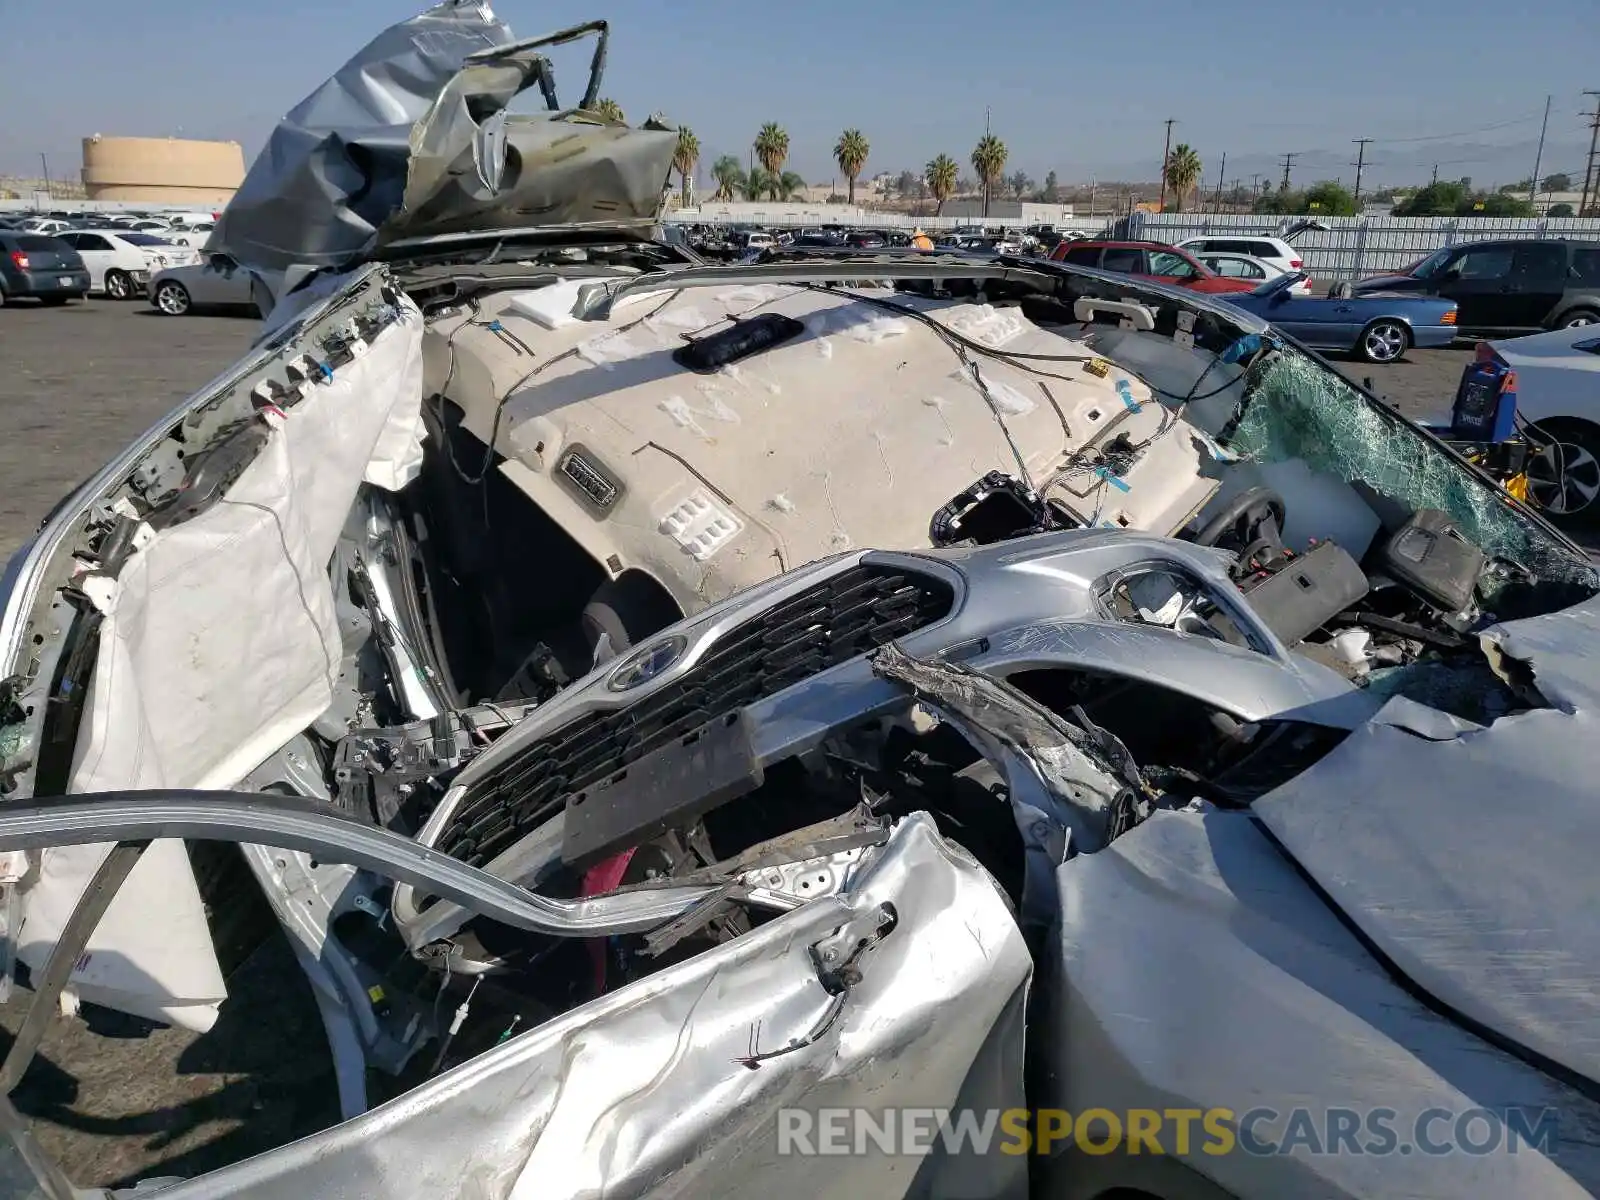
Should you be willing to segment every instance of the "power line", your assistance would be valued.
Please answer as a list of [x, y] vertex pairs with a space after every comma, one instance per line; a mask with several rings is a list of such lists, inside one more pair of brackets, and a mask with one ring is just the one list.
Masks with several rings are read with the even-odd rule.
[[1540, 119], [1536, 117], [1529, 117], [1479, 128], [1479, 129], [1406, 138], [1395, 138], [1375, 139], [1386, 145], [1395, 144], [1409, 144], [1471, 136], [1526, 124], [1530, 124]]
[[1290, 172], [1295, 158], [1300, 156], [1300, 152], [1293, 152], [1283, 154], [1283, 175], [1280, 190], [1284, 192], [1288, 192], [1290, 180]]

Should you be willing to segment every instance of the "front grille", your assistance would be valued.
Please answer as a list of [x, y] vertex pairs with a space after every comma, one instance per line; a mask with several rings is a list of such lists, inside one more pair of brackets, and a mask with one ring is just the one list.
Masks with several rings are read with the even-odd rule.
[[476, 867], [489, 862], [563, 807], [568, 798], [706, 722], [746, 706], [945, 617], [954, 605], [954, 590], [942, 580], [885, 567], [859, 565], [783, 601], [727, 633], [683, 676], [626, 708], [583, 716], [555, 731], [476, 783], [462, 799], [437, 844], [439, 849]]

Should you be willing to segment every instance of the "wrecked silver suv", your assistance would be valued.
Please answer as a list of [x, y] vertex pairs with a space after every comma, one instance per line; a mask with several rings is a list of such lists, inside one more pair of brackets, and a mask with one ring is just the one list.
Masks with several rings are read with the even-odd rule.
[[[68, 498], [7, 568], [0, 628], [0, 905], [7, 969], [33, 996], [0, 1073], [12, 1096], [58, 1010], [93, 1005], [203, 1032], [232, 997], [212, 941], [224, 884], [191, 868], [197, 843], [231, 844], [295, 950], [326, 1030], [342, 1121], [184, 1180], [151, 1165], [142, 1188], [174, 1196], [864, 1194], [1105, 1196], [1583, 1194], [1600, 1176], [1584, 1149], [1493, 1157], [1272, 1154], [1283, 1127], [1242, 1119], [1251, 1102], [1286, 1113], [1340, 1080], [1346, 1108], [1551, 1109], [1574, 1137], [1594, 1121], [1596, 949], [1587, 910], [1596, 574], [1582, 552], [1457, 456], [1252, 317], [1182, 292], [1038, 260], [869, 252], [710, 268], [649, 234], [675, 135], [592, 116], [601, 52], [578, 109], [560, 109], [543, 49], [604, 25], [519, 44], [480, 5], [446, 4], [383, 34], [286, 120], [215, 237], [259, 271], [273, 308], [258, 348]], [[960, 1138], [816, 1157], [778, 1131], [828, 1110], [988, 1112], [1025, 1109], [1228, 1110], [1227, 1130], [1270, 1152], [1089, 1155], [1070, 1139], [1031, 1156]], [[2, 1098], [0, 1167], [52, 1197], [71, 1195], [70, 1174]], [[506, 117], [508, 99], [537, 86], [550, 112]]]

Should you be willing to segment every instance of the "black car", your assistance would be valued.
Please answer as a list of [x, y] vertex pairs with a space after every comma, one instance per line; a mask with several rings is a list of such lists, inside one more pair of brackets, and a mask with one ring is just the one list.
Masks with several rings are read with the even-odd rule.
[[89, 272], [76, 250], [57, 237], [0, 229], [0, 306], [16, 297], [35, 297], [47, 305], [59, 305], [85, 296], [90, 286]]
[[830, 232], [815, 233], [809, 232], [803, 232], [794, 236], [790, 244], [795, 247], [807, 247], [820, 248], [839, 247], [845, 244], [844, 239]]
[[1399, 291], [1437, 295], [1456, 301], [1461, 331], [1474, 334], [1516, 333], [1600, 323], [1600, 243], [1558, 239], [1474, 242], [1441, 249], [1403, 273], [1358, 280], [1353, 289], [1356, 295]]

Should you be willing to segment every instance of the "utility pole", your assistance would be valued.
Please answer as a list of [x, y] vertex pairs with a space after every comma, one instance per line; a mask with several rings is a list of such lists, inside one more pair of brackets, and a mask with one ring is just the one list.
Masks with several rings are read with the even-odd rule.
[[1432, 167], [1432, 173], [1431, 184], [1437, 184], [1438, 178], [1438, 165], [1436, 162]]
[[1364, 166], [1364, 155], [1366, 145], [1371, 143], [1375, 139], [1369, 138], [1353, 139], [1358, 146], [1358, 158], [1355, 164], [1356, 173], [1353, 192], [1353, 199], [1359, 213], [1362, 177]]
[[1530, 189], [1529, 200], [1530, 206], [1534, 205], [1539, 185], [1539, 174], [1542, 162], [1542, 155], [1548, 123], [1552, 97], [1547, 94], [1547, 97], [1532, 177], [1530, 183]]
[[1092, 175], [1089, 193], [1089, 198], [1088, 211], [1091, 216], [1095, 211], [1096, 176]]
[[45, 153], [42, 151], [40, 155], [43, 172], [43, 179], [44, 189], [47, 196], [52, 196], [47, 158]]
[[1252, 187], [1251, 189], [1252, 203], [1259, 198], [1261, 181], [1262, 177], [1260, 173], [1254, 173], [1252, 176]]
[[1222, 201], [1224, 186], [1226, 159], [1226, 152], [1223, 152], [1219, 169], [1217, 197], [1216, 195], [1216, 211], [1219, 215], [1222, 210]]
[[1591, 177], [1595, 171], [1597, 144], [1600, 140], [1600, 91], [1588, 90], [1582, 93], [1586, 96], [1596, 97], [1596, 110], [1591, 119], [1592, 136], [1588, 159], [1586, 163], [1585, 180], [1578, 213], [1580, 217], [1587, 213], [1590, 201]]
[[1282, 157], [1284, 158], [1282, 179], [1279, 191], [1288, 192], [1290, 181], [1290, 173], [1294, 160], [1298, 155], [1294, 153], [1287, 153]]
[[1161, 185], [1159, 211], [1164, 212], [1168, 173], [1168, 166], [1171, 144], [1170, 140], [1172, 126], [1176, 123], [1176, 119], [1166, 119], [1165, 123], [1166, 131], [1164, 149], [1161, 162]]

